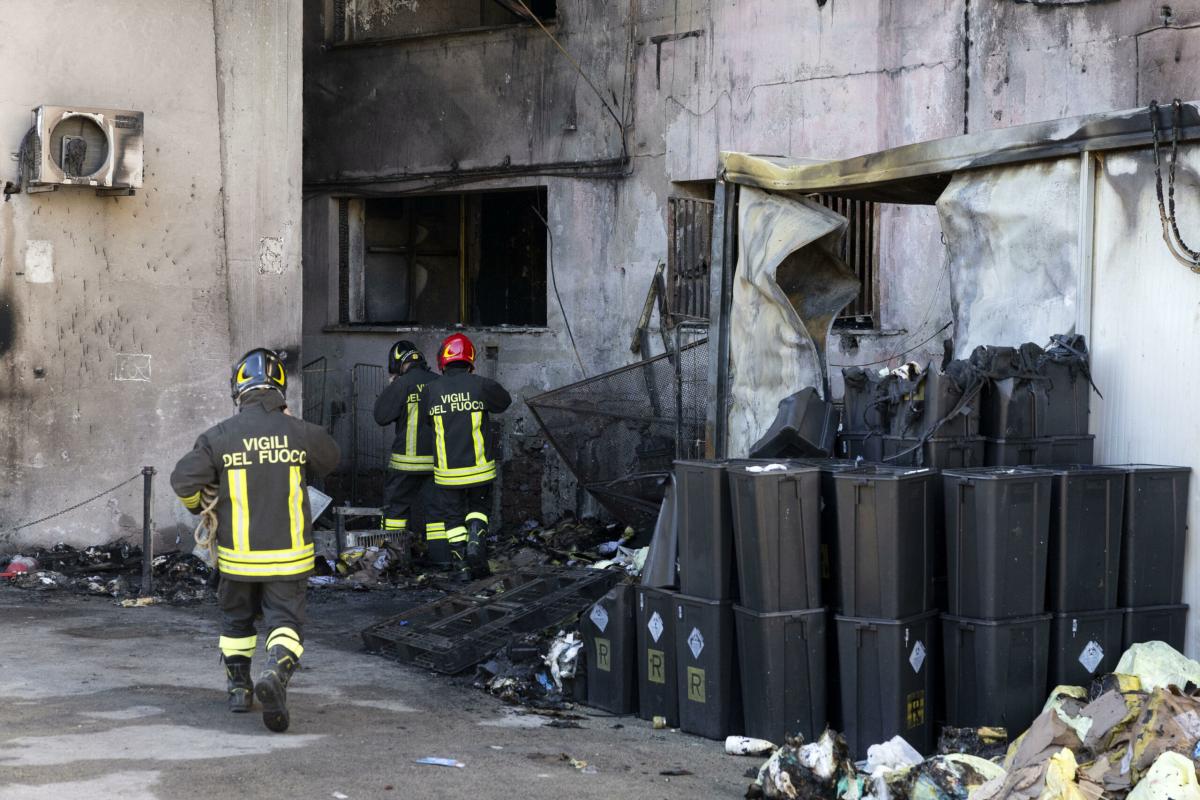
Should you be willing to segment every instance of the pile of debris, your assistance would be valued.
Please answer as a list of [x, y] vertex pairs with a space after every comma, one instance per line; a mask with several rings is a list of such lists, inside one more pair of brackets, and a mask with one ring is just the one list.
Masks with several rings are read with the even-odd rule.
[[995, 728], [944, 730], [938, 754], [926, 760], [900, 737], [870, 748], [866, 763], [853, 764], [843, 737], [829, 730], [814, 744], [792, 739], [772, 754], [745, 795], [749, 798], [800, 800], [1078, 800], [1200, 800], [1195, 762], [1200, 758], [1200, 666], [1161, 641], [1133, 645], [1121, 659], [1114, 674], [1103, 676], [1087, 687], [1056, 687], [1039, 718], [1005, 749], [1005, 731]]
[[631, 547], [636, 535], [634, 529], [615, 523], [605, 525], [592, 518], [578, 519], [569, 515], [553, 525], [545, 526], [534, 520], [529, 520], [511, 533], [501, 533], [492, 542], [493, 551], [492, 567], [494, 572], [500, 572], [510, 567], [521, 568], [546, 565], [559, 566], [587, 566], [619, 563], [625, 566], [633, 564], [637, 559], [638, 548]]
[[[43, 591], [63, 590], [82, 595], [112, 597], [120, 600], [141, 596], [142, 551], [140, 547], [124, 542], [115, 542], [107, 545], [78, 549], [64, 543], [26, 555], [0, 557], [0, 580], [3, 584], [26, 590]], [[185, 605], [201, 602], [208, 597], [212, 571], [204, 561], [190, 553], [172, 552], [155, 557], [152, 562], [153, 596], [168, 604]]]
[[474, 682], [475, 688], [482, 689], [508, 703], [536, 710], [563, 710], [584, 699], [583, 640], [577, 631], [566, 632], [560, 631], [554, 636], [532, 634], [513, 641], [503, 650], [477, 667]]

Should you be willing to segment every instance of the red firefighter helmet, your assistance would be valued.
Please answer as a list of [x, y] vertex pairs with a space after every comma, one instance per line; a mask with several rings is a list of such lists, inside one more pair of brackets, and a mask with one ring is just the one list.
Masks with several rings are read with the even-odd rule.
[[464, 362], [473, 368], [476, 356], [475, 346], [465, 334], [457, 333], [446, 338], [439, 349], [438, 361], [439, 369], [444, 372], [447, 366], [453, 363]]

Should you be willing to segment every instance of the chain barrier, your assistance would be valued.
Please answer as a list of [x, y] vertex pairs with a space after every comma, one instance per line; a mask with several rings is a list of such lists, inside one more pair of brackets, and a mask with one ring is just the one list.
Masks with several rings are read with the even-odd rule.
[[13, 532], [37, 525], [55, 518], [65, 515], [118, 490], [142, 477], [143, 473], [139, 472], [126, 480], [83, 501], [44, 517], [31, 521], [25, 522], [12, 528]]

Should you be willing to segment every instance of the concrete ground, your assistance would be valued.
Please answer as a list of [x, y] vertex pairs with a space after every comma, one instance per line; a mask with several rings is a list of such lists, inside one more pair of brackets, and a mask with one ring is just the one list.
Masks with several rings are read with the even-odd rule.
[[[724, 755], [720, 744], [673, 731], [658, 731], [635, 717], [616, 718], [583, 708], [582, 729], [550, 728], [545, 717], [524, 714], [469, 686], [467, 682], [405, 667], [361, 651], [360, 628], [405, 607], [401, 594], [326, 592], [310, 604], [311, 622], [303, 668], [292, 681], [292, 730], [282, 736], [265, 731], [258, 714], [233, 716], [224, 709], [224, 679], [216, 648], [218, 612], [214, 605], [122, 609], [109, 600], [0, 587], [0, 800], [79, 798], [162, 800], [181, 798], [515, 798], [566, 800], [741, 797], [749, 781], [743, 774], [760, 761]], [[465, 763], [464, 769], [416, 765], [423, 756], [449, 757]], [[562, 758], [563, 753], [596, 768], [585, 773]], [[663, 776], [670, 770], [688, 770], [691, 775]]]

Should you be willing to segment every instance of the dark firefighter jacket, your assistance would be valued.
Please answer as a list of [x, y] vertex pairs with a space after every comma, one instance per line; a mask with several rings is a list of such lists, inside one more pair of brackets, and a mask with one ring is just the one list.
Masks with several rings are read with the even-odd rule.
[[423, 365], [419, 365], [398, 376], [386, 387], [377, 400], [374, 409], [375, 421], [381, 426], [396, 423], [396, 437], [392, 447], [390, 468], [402, 471], [426, 473], [433, 471], [434, 466], [432, 428], [427, 424], [421, 426], [419, 409], [421, 395], [426, 386], [439, 377]]
[[511, 405], [511, 396], [498, 382], [470, 372], [465, 366], [450, 365], [444, 375], [428, 386], [422, 397], [422, 409], [432, 428], [435, 459], [434, 483], [445, 486], [471, 486], [495, 480], [497, 472], [493, 450], [490, 414], [502, 412]]
[[310, 504], [306, 488], [310, 476], [323, 477], [335, 468], [341, 455], [337, 444], [323, 429], [284, 413], [285, 401], [274, 391], [263, 391], [244, 401], [238, 413], [200, 435], [193, 450], [180, 459], [171, 476], [171, 487], [193, 514], [201, 512], [203, 487], [218, 486], [218, 562], [223, 578], [246, 581], [293, 580], [308, 576], [314, 565]]

